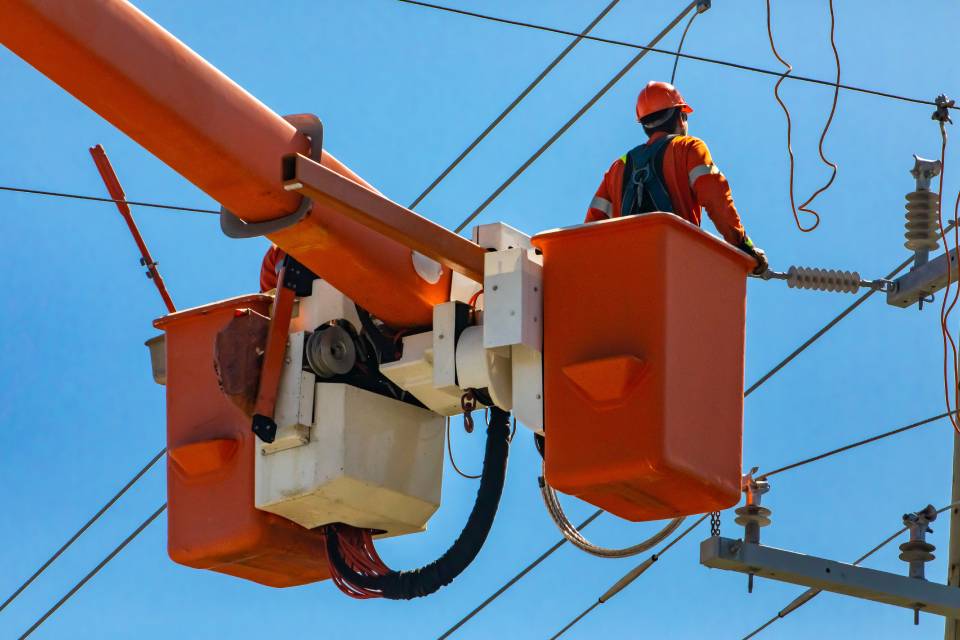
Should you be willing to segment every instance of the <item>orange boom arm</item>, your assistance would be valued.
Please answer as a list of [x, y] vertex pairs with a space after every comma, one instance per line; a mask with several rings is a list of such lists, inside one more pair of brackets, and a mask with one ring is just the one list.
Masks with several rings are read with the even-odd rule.
[[[277, 219], [299, 208], [301, 195], [282, 189], [281, 160], [285, 155], [309, 152], [310, 141], [295, 128], [125, 0], [44, 1], [38, 0], [0, 0], [0, 42], [114, 125], [243, 220], [250, 223]], [[431, 324], [432, 305], [448, 300], [450, 273], [445, 267], [436, 281], [428, 282], [415, 271], [410, 249], [329, 208], [316, 204], [308, 216], [295, 226], [270, 237], [295, 258], [376, 315], [396, 327]], [[363, 180], [325, 151], [320, 164], [372, 190]]]

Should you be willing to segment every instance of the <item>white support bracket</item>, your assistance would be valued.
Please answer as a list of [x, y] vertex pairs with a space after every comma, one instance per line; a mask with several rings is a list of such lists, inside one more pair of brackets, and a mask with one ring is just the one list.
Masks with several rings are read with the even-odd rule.
[[948, 259], [950, 264], [950, 278], [952, 282], [956, 282], [958, 277], [957, 258], [957, 252], [955, 248], [950, 254], [944, 253], [932, 260], [912, 269], [906, 274], [895, 280], [887, 295], [887, 303], [894, 306], [905, 308], [915, 304], [942, 289], [946, 286], [948, 277]]
[[703, 541], [700, 548], [700, 563], [707, 567], [739, 572], [873, 601], [953, 618], [960, 618], [960, 589], [919, 579], [765, 546], [722, 537], [710, 537]]

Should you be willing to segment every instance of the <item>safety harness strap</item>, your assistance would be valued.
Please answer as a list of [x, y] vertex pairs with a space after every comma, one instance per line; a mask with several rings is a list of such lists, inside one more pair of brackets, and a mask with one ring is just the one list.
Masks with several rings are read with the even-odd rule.
[[628, 152], [624, 170], [623, 192], [621, 212], [621, 217], [654, 211], [673, 212], [673, 206], [662, 176], [662, 159], [667, 146], [676, 135], [668, 135], [651, 142], [640, 145]]

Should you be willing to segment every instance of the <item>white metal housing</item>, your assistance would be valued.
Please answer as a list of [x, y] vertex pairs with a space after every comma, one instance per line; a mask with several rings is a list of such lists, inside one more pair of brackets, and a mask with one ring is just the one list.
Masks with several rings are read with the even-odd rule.
[[382, 531], [383, 537], [422, 531], [440, 503], [444, 450], [444, 418], [430, 411], [345, 384], [320, 383], [316, 386], [313, 430], [308, 444], [256, 457], [255, 507], [292, 520], [308, 528], [336, 522]]

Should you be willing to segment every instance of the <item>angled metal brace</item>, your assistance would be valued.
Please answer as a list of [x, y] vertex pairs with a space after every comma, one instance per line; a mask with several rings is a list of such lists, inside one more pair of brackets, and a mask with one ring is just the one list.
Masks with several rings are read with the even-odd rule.
[[954, 618], [960, 618], [960, 589], [919, 579], [765, 546], [722, 537], [709, 537], [701, 543], [700, 560], [702, 565], [712, 568], [735, 571], [822, 590]]

